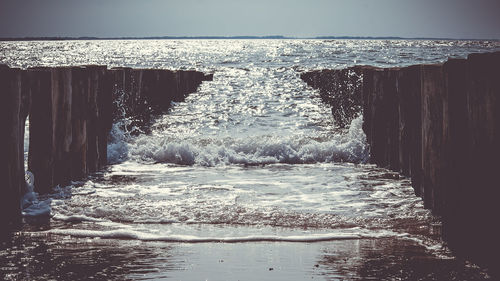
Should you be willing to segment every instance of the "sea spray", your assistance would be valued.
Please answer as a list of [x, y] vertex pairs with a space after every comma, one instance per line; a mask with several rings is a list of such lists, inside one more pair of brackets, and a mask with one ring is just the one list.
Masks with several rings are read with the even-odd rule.
[[[358, 117], [348, 130], [336, 130], [330, 108], [322, 102], [318, 94], [297, 77], [300, 70], [343, 68], [356, 64], [380, 66], [405, 66], [417, 62], [432, 63], [453, 56], [499, 47], [499, 42], [459, 41], [436, 42], [425, 40], [102, 40], [0, 42], [13, 47], [3, 48], [4, 62], [14, 66], [101, 64], [150, 68], [191, 69], [216, 72], [213, 82], [202, 84], [198, 91], [181, 103], [175, 104], [150, 135], [129, 136], [120, 124], [116, 125], [109, 152], [116, 152], [118, 164], [110, 166], [87, 187], [62, 187], [58, 194], [52, 194], [52, 216], [49, 230], [29, 232], [30, 239], [21, 239], [0, 255], [8, 259], [9, 266], [2, 267], [5, 272], [19, 271], [18, 279], [33, 279], [34, 275], [54, 279], [77, 270], [88, 274], [87, 279], [106, 275], [108, 279], [196, 279], [208, 272], [214, 272], [214, 276], [225, 276], [228, 267], [244, 269], [254, 277], [261, 271], [272, 275], [261, 275], [254, 279], [273, 279], [277, 273], [290, 273], [282, 280], [319, 278], [356, 279], [447, 279], [479, 280], [459, 260], [450, 266], [451, 261], [433, 258], [439, 245], [439, 223], [415, 196], [408, 180], [371, 165], [357, 165], [327, 161], [350, 161], [363, 163], [368, 153], [361, 130], [362, 117]], [[387, 238], [296, 244], [285, 243], [185, 244], [208, 238], [215, 242], [259, 239], [309, 237], [345, 234], [374, 236], [386, 230], [397, 234]], [[174, 246], [163, 243], [138, 243], [122, 239], [178, 240]], [[280, 270], [276, 262], [295, 258]], [[75, 237], [105, 237], [113, 240], [79, 238]], [[134, 274], [126, 274], [127, 266], [132, 266]], [[242, 263], [216, 262], [223, 257], [227, 261]], [[36, 259], [46, 253], [50, 259]], [[270, 262], [274, 263], [272, 272], [267, 270]], [[147, 266], [153, 273], [141, 271]], [[118, 252], [126, 258], [115, 258]], [[208, 261], [204, 268], [200, 261]], [[216, 266], [225, 266], [220, 272]], [[19, 249], [26, 249], [20, 256]]]
[[122, 162], [127, 159], [128, 155], [128, 147], [127, 142], [131, 135], [125, 130], [126, 126], [122, 124], [126, 120], [119, 120], [113, 124], [109, 137], [108, 141], [107, 150], [107, 156], [108, 164], [114, 164]]
[[108, 139], [107, 156], [108, 164], [116, 164], [125, 161], [128, 157], [128, 143], [131, 139], [133, 135], [137, 135], [143, 133], [139, 128], [133, 125], [132, 117], [127, 116], [124, 103], [126, 93], [122, 90], [117, 89], [113, 95], [115, 98], [113, 102], [117, 111]]
[[25, 176], [26, 188], [26, 192], [21, 199], [20, 203], [23, 217], [28, 217], [49, 216], [51, 212], [51, 205], [52, 199], [50, 198], [43, 200], [39, 200], [38, 195], [34, 190], [35, 179], [33, 174], [29, 171], [27, 171]]
[[362, 129], [362, 115], [352, 121], [350, 127], [342, 133], [333, 135], [327, 138], [320, 138], [303, 135], [284, 136], [271, 134], [267, 134], [251, 137], [228, 137], [221, 139], [200, 136], [177, 139], [160, 135], [142, 135], [135, 138], [128, 146], [130, 157], [136, 160], [148, 162], [156, 162], [189, 165], [213, 166], [234, 164], [253, 165], [274, 164], [278, 163], [287, 164], [304, 164], [342, 162], [365, 163], [368, 158], [368, 149], [366, 143], [366, 137]]

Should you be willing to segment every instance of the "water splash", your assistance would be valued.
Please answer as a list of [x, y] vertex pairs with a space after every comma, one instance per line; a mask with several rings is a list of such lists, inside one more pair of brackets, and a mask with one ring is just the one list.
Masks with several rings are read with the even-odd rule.
[[33, 174], [29, 171], [27, 171], [25, 176], [26, 188], [26, 192], [21, 199], [20, 203], [23, 217], [30, 217], [49, 216], [51, 212], [51, 205], [52, 199], [48, 198], [44, 200], [39, 200], [38, 195], [34, 190], [35, 179]]
[[333, 135], [327, 138], [318, 138], [305, 135], [300, 135], [285, 136], [269, 134], [247, 137], [228, 137], [221, 139], [203, 137], [176, 139], [160, 136], [147, 136], [137, 139], [130, 147], [130, 155], [132, 159], [148, 162], [173, 163], [173, 164], [210, 166], [235, 164], [252, 165], [274, 164], [276, 163], [299, 164], [341, 162], [364, 163], [368, 157], [366, 137], [362, 129], [362, 115], [353, 120], [349, 129], [346, 133]]

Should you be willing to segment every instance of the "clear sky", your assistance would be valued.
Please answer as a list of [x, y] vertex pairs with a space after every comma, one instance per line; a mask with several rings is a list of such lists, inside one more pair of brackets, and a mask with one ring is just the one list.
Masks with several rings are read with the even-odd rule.
[[107, 37], [140, 36], [201, 36], [276, 35], [307, 37], [327, 35], [336, 36], [383, 36], [500, 39], [500, 0], [0, 0], [0, 37], [51, 36], [66, 36], [75, 37], [84, 36]]

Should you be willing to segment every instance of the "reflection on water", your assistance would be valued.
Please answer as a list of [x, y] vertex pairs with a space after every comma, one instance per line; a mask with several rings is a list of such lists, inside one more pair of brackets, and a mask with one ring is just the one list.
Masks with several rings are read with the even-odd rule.
[[[156, 275], [160, 271], [165, 272], [170, 270], [169, 266], [175, 266], [176, 261], [170, 261], [172, 257], [169, 254], [171, 246], [166, 244], [160, 244], [153, 246], [131, 241], [115, 241], [95, 239], [77, 239], [54, 237], [47, 235], [33, 235], [22, 233], [18, 233], [5, 242], [1, 243], [0, 261], [2, 265], [0, 275], [6, 280], [127, 280], [147, 274], [149, 279], [162, 278], [166, 275]], [[152, 265], [152, 260], [158, 263]]]
[[411, 241], [385, 238], [377, 239], [346, 240], [315, 243], [276, 243], [270, 242], [248, 243], [201, 243], [197, 244], [148, 242], [129, 240], [92, 239], [63, 237], [48, 235], [31, 235], [20, 232], [1, 244], [0, 251], [0, 275], [5, 280], [200, 280], [393, 280], [487, 280], [488, 276], [478, 268], [463, 261], [450, 258], [443, 258], [430, 254], [426, 248]]
[[[21, 230], [3, 239], [0, 245], [0, 276], [6, 280], [201, 280], [417, 280], [490, 280], [487, 271], [452, 256], [439, 242], [439, 225], [428, 224], [426, 220], [416, 220], [413, 215], [396, 217], [389, 212], [387, 218], [378, 223], [409, 234], [374, 237], [369, 236], [353, 239], [340, 236], [328, 241], [308, 242], [255, 242], [243, 240], [235, 243], [193, 243], [154, 241], [144, 241], [127, 237], [109, 239], [102, 237], [80, 237], [52, 234], [50, 230], [99, 229], [110, 223], [101, 225], [79, 219], [67, 220], [34, 219], [23, 225]], [[301, 234], [328, 233], [333, 230], [327, 225], [317, 226], [309, 219], [308, 223], [298, 222], [285, 226], [265, 222], [257, 225], [226, 223], [208, 225], [197, 223], [168, 222], [159, 225], [155, 222], [136, 223], [135, 229], [148, 229], [154, 233], [157, 228], [163, 233], [170, 231], [176, 234], [226, 236], [273, 234], [283, 237]], [[394, 173], [369, 167], [369, 172], [362, 173], [361, 185], [372, 191], [384, 186], [383, 182], [396, 180], [398, 176]], [[337, 231], [360, 231], [359, 227], [351, 225], [337, 225]], [[118, 184], [135, 182], [135, 178], [111, 178]], [[387, 202], [382, 208], [392, 208], [391, 203]], [[369, 233], [373, 235], [376, 229], [372, 228]], [[350, 222], [363, 223], [363, 219]], [[297, 216], [296, 221], [305, 219]]]
[[350, 243], [343, 243], [343, 245], [328, 245], [323, 249], [324, 255], [319, 262], [326, 280], [482, 280], [489, 279], [487, 275], [476, 267], [468, 264], [464, 261], [448, 258], [437, 257], [432, 255], [424, 248], [411, 242], [391, 239], [380, 239], [376, 240], [357, 240]]
[[12, 280], [88, 280], [166, 279], [181, 280], [417, 280], [482, 280], [488, 277], [485, 272], [453, 257], [440, 240], [440, 221], [424, 208], [421, 200], [415, 197], [408, 180], [386, 170], [365, 164], [368, 153], [360, 115], [346, 131], [335, 127], [330, 108], [321, 102], [319, 95], [299, 78], [299, 72], [307, 69], [338, 68], [359, 64], [394, 66], [445, 61], [448, 56], [463, 57], [472, 52], [500, 49], [500, 42], [475, 41], [356, 40], [95, 40], [97, 41], [0, 42], [0, 62], [19, 67], [100, 64], [149, 68], [194, 69], [214, 73], [213, 81], [205, 82], [183, 102], [172, 104], [169, 113], [158, 118], [149, 135], [130, 136], [115, 126], [108, 149], [112, 166], [85, 181], [55, 189], [46, 202], [51, 202], [52, 217], [30, 219], [19, 231], [3, 240], [0, 249], [0, 278]]

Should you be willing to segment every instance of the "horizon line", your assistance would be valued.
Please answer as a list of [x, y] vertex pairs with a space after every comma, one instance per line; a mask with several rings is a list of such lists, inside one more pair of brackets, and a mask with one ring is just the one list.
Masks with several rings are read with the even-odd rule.
[[321, 40], [349, 39], [354, 40], [441, 40], [474, 41], [500, 41], [500, 39], [487, 38], [461, 38], [439, 37], [411, 37], [389, 36], [318, 36], [310, 37], [294, 36], [272, 35], [262, 36], [245, 35], [241, 36], [133, 36], [111, 37], [104, 37], [82, 36], [77, 37], [71, 36], [36, 36], [14, 37], [0, 37], [0, 41], [58, 41], [81, 40], [180, 40], [191, 39], [206, 40], [229, 39], [272, 39], [276, 40], [283, 39], [301, 39], [305, 40], [308, 39], [312, 40], [316, 39]]

